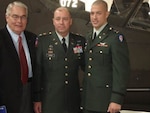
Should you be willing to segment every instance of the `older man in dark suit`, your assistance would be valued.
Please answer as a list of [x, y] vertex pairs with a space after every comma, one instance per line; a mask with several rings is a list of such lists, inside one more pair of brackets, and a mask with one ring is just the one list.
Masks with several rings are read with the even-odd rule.
[[6, 19], [7, 23], [6, 27], [0, 30], [0, 106], [6, 106], [7, 112], [8, 113], [33, 113], [32, 107], [31, 96], [31, 81], [33, 74], [35, 61], [34, 63], [35, 55], [35, 47], [36, 35], [30, 32], [26, 31], [25, 30], [27, 22], [28, 10], [27, 6], [21, 2], [19, 2], [15, 1], [15, 2], [9, 4], [6, 10]]

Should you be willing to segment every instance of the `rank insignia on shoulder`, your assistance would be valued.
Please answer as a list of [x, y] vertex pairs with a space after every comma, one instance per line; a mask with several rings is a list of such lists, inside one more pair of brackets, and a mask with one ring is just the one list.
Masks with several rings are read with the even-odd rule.
[[46, 35], [48, 33], [43, 32], [45, 33], [41, 33], [40, 32], [39, 37]]
[[120, 34], [119, 37], [118, 37], [120, 42], [123, 42], [124, 38], [123, 40], [123, 35]]
[[51, 36], [52, 32], [50, 30], [48, 34], [50, 34]]
[[50, 30], [49, 32], [40, 33], [39, 36], [39, 37], [42, 36], [51, 35], [52, 34]]

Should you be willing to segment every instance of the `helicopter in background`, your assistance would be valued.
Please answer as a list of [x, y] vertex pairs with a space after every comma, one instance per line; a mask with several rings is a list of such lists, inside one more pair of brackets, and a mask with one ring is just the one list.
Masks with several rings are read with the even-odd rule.
[[110, 14], [109, 21], [112, 25], [118, 29], [125, 35], [128, 45], [130, 54], [131, 70], [131, 75], [130, 80], [128, 85], [127, 94], [123, 108], [124, 109], [141, 110], [150, 111], [150, 57], [150, 7], [150, 0], [114, 0], [113, 5], [112, 5]]
[[[127, 41], [129, 49], [130, 54], [131, 70], [131, 74], [127, 90], [127, 93], [123, 107], [123, 109], [130, 110], [135, 110], [150, 111], [150, 0], [105, 0], [109, 2], [110, 14], [108, 20], [109, 23], [116, 29], [123, 33]], [[87, 3], [92, 0], [31, 0], [20, 0], [28, 6], [29, 10], [29, 16], [28, 21], [27, 30], [31, 31], [37, 34], [46, 33], [50, 31], [54, 30], [52, 21], [53, 15], [53, 11], [58, 7], [62, 5], [69, 8], [72, 14], [73, 20], [73, 24], [70, 31], [81, 35], [85, 35], [91, 27], [89, 15], [89, 9], [87, 9]], [[1, 20], [0, 23], [0, 27], [3, 27], [5, 24], [5, 10], [8, 4], [14, 0], [1, 0], [0, 8], [0, 16]], [[82, 76], [79, 80], [82, 81]], [[69, 5], [66, 3], [70, 3]]]
[[[125, 35], [129, 48], [130, 55], [131, 69], [131, 75], [128, 86], [127, 91], [127, 93], [124, 104], [123, 109], [139, 110], [150, 111], [150, 0], [105, 0], [108, 4], [110, 12], [110, 15], [108, 19], [109, 23], [114, 27]], [[90, 22], [87, 18], [82, 18], [88, 21], [86, 25], [90, 28], [91, 27], [91, 23]], [[91, 1], [90, 4], [86, 4], [90, 2], [86, 1], [82, 0], [86, 6], [90, 6], [92, 3]], [[89, 11], [91, 10], [86, 7], [85, 7], [85, 11]], [[81, 13], [84, 15], [85, 13], [86, 12]], [[74, 16], [77, 18], [77, 15]]]

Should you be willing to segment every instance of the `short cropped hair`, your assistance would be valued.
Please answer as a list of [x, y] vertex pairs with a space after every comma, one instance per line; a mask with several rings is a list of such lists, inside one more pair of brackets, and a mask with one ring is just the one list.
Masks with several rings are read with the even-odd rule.
[[103, 0], [96, 0], [95, 3], [94, 1], [92, 5], [96, 5], [103, 4], [106, 9], [107, 12], [108, 10], [108, 6], [107, 2], [106, 2]]
[[65, 10], [66, 11], [67, 11], [71, 19], [72, 17], [70, 10], [66, 7], [59, 7], [55, 9], [57, 10], [54, 11], [55, 14], [56, 11], [60, 11], [60, 12]]

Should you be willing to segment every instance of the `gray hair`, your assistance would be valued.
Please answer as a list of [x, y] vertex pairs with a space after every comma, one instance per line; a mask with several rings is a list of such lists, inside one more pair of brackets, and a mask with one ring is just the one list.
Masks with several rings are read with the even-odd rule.
[[11, 11], [14, 6], [18, 6], [26, 9], [26, 16], [28, 16], [28, 7], [23, 3], [19, 1], [15, 1], [9, 4], [8, 5], [6, 9], [6, 14], [7, 16], [10, 15]]

